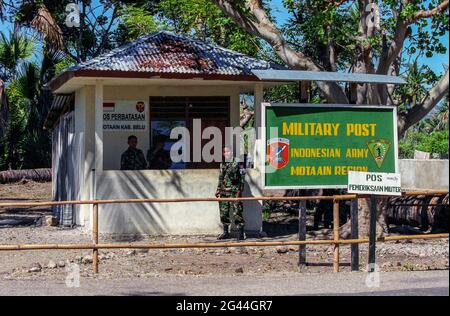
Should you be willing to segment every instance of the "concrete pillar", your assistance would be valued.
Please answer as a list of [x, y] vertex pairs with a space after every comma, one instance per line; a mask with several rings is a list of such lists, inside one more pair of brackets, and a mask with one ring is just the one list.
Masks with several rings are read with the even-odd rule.
[[264, 151], [262, 141], [263, 138], [261, 126], [262, 126], [262, 107], [261, 105], [263, 101], [263, 85], [259, 83], [255, 85], [254, 92], [254, 113], [255, 111], [254, 118], [255, 122], [256, 134], [254, 153], [253, 158], [254, 156], [254, 168], [260, 172], [263, 170], [262, 165], [264, 162]]
[[[94, 97], [95, 95], [95, 104], [94, 108], [95, 112], [95, 118], [94, 151], [94, 165], [95, 171], [92, 173], [93, 177], [93, 185], [94, 199], [97, 199], [97, 184], [103, 171], [103, 99], [104, 89], [102, 80], [96, 80]], [[94, 223], [93, 218], [93, 207], [91, 210], [91, 228]]]
[[[256, 133], [255, 138], [255, 146], [253, 155], [254, 159], [254, 169], [247, 170], [246, 183], [246, 188], [244, 191], [244, 196], [260, 196], [263, 194], [262, 187], [262, 163], [264, 163], [264, 151], [262, 148], [262, 134], [260, 128], [262, 124], [261, 105], [263, 101], [263, 86], [259, 83], [255, 85], [254, 94], [254, 108], [255, 114], [254, 116]], [[255, 233], [259, 236], [264, 236], [262, 224], [262, 201], [246, 201], [244, 204], [244, 216], [246, 223], [246, 228], [248, 232]]]
[[95, 87], [95, 165], [96, 175], [100, 174], [103, 170], [103, 89], [104, 91], [103, 82], [97, 79]]

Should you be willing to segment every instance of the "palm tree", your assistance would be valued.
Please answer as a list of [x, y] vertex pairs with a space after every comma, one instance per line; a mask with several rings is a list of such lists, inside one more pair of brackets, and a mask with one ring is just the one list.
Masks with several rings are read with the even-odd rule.
[[13, 148], [17, 143], [23, 130], [20, 126], [23, 125], [23, 110], [20, 114], [16, 104], [11, 105], [11, 99], [8, 92], [9, 86], [12, 81], [16, 80], [17, 76], [18, 70], [26, 60], [32, 56], [34, 51], [34, 46], [31, 40], [27, 37], [19, 33], [13, 33], [11, 32], [7, 35], [0, 33], [0, 138], [1, 142], [0, 151], [0, 166], [5, 167], [9, 167], [8, 161], [18, 161], [18, 154]]
[[29, 38], [25, 36], [20, 33], [14, 32], [10, 32], [7, 36], [3, 31], [0, 35], [0, 78], [5, 81], [7, 81], [14, 78], [16, 71], [22, 62], [27, 59], [31, 57], [34, 51], [34, 47], [33, 43]]
[[[0, 79], [0, 155], [4, 150], [4, 137], [6, 132], [8, 120], [9, 120], [9, 104], [7, 96], [5, 92], [5, 85], [4, 81]], [[0, 159], [1, 161], [1, 156]]]
[[[15, 24], [32, 28], [41, 34], [45, 42], [53, 44], [51, 45], [59, 50], [63, 50], [65, 49], [63, 32], [48, 8], [43, 1], [23, 0], [15, 11]], [[59, 1], [46, 1], [46, 3], [61, 7], [58, 9], [64, 10], [63, 2]]]
[[0, 152], [0, 168], [16, 169], [41, 167], [48, 166], [50, 162], [50, 138], [48, 132], [43, 130], [43, 124], [46, 117], [51, 103], [49, 91], [43, 88], [45, 83], [55, 75], [55, 65], [65, 57], [63, 53], [52, 48], [48, 44], [44, 44], [43, 55], [40, 66], [35, 62], [29, 62], [34, 53], [34, 46], [31, 39], [18, 32], [7, 35], [0, 33], [0, 66], [2, 78], [0, 82], [0, 137], [1, 141]]

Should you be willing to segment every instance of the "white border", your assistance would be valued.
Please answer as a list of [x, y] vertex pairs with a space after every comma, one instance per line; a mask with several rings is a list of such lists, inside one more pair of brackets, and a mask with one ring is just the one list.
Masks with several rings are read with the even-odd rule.
[[295, 103], [272, 103], [263, 102], [261, 105], [261, 116], [262, 120], [261, 124], [262, 134], [262, 142], [260, 150], [262, 155], [261, 160], [262, 180], [262, 186], [263, 190], [294, 189], [346, 189], [348, 185], [334, 185], [326, 186], [322, 185], [290, 186], [266, 186], [266, 160], [267, 156], [266, 151], [266, 145], [267, 141], [266, 134], [266, 107], [307, 107], [330, 108], [350, 108], [365, 109], [369, 108], [386, 109], [391, 109], [393, 113], [393, 123], [394, 145], [394, 155], [395, 173], [399, 173], [398, 150], [398, 140], [397, 117], [397, 106], [373, 105], [363, 105], [341, 104], [327, 104]]

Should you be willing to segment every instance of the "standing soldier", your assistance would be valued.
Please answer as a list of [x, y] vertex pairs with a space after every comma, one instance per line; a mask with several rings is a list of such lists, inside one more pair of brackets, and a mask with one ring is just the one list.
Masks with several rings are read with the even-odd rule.
[[[225, 159], [221, 164], [217, 191], [216, 192], [216, 197], [221, 198], [241, 198], [244, 185], [244, 176], [241, 164], [237, 162], [233, 156], [232, 149], [226, 145], [223, 150], [223, 155]], [[243, 204], [240, 200], [239, 202], [219, 202], [220, 214], [221, 221], [223, 225], [223, 233], [218, 238], [218, 240], [230, 239], [230, 233], [229, 231], [230, 225], [235, 225], [238, 230], [238, 240], [245, 240], [244, 230]]]
[[128, 137], [128, 144], [129, 146], [127, 150], [122, 154], [121, 159], [121, 170], [139, 170], [146, 169], [147, 163], [143, 153], [137, 146], [138, 141], [136, 136], [132, 135]]
[[159, 169], [161, 170], [166, 169], [170, 169], [172, 162], [170, 156], [170, 152], [164, 148], [166, 144], [166, 137], [163, 135], [157, 135], [155, 141], [155, 145], [148, 150], [147, 156], [148, 168], [151, 169]]

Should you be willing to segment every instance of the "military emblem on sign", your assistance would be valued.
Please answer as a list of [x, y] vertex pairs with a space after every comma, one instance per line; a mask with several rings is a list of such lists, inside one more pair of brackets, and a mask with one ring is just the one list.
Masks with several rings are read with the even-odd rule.
[[373, 157], [378, 167], [380, 169], [386, 157], [389, 150], [391, 144], [388, 140], [384, 139], [376, 139], [378, 140], [374, 140], [367, 142], [367, 147], [368, 145], [369, 150]]
[[268, 161], [271, 166], [276, 169], [280, 169], [284, 167], [288, 164], [289, 160], [289, 140], [281, 138], [276, 138], [268, 140], [267, 145], [267, 149]]
[[145, 103], [141, 101], [139, 102], [137, 102], [136, 106], [136, 110], [140, 113], [144, 112], [145, 110]]

